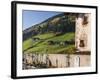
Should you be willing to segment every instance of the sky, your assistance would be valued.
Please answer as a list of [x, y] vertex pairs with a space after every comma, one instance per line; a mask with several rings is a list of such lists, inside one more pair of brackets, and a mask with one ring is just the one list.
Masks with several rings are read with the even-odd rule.
[[24, 30], [36, 24], [40, 23], [49, 18], [56, 15], [60, 14], [60, 12], [56, 12], [46, 11], [41, 11], [27, 10], [23, 10], [23, 22], [22, 20], [23, 24], [22, 22], [23, 26], [23, 30]]

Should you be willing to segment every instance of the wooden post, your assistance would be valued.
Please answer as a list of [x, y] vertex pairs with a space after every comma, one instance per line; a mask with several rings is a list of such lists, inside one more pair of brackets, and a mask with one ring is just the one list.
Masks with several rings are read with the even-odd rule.
[[66, 57], [66, 67], [70, 67], [70, 56], [69, 53]]

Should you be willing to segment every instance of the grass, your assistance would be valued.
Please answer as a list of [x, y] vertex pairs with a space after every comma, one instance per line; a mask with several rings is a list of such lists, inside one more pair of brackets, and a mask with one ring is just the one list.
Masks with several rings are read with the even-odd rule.
[[32, 47], [32, 39], [29, 39], [23, 42], [23, 50], [24, 50], [30, 47], [31, 45]]
[[75, 34], [71, 32], [72, 33], [68, 33], [58, 36], [56, 36], [48, 40], [59, 41], [67, 41], [65, 40], [69, 41], [75, 38]]
[[[27, 49], [28, 47], [29, 49], [25, 52], [30, 53], [28, 52], [41, 53], [48, 53], [46, 54], [55, 53], [74, 53], [74, 50], [73, 49], [75, 48], [75, 44], [73, 44], [65, 46], [61, 46], [57, 44], [51, 45], [48, 44], [48, 41], [52, 40], [53, 41], [61, 41], [59, 42], [63, 41], [67, 41], [65, 40], [69, 41], [75, 38], [75, 33], [73, 32], [74, 33], [70, 32], [71, 33], [67, 33], [57, 36], [56, 37], [54, 33], [53, 33], [38, 34], [38, 35], [32, 37], [43, 39], [42, 41], [38, 41], [33, 43], [32, 40], [33, 39], [29, 39], [23, 42], [23, 50]], [[31, 48], [29, 48], [30, 46]], [[34, 47], [31, 47], [32, 46]]]
[[39, 34], [35, 36], [32, 37], [35, 38], [46, 39], [50, 38], [54, 36], [54, 33], [47, 33], [43, 34]]

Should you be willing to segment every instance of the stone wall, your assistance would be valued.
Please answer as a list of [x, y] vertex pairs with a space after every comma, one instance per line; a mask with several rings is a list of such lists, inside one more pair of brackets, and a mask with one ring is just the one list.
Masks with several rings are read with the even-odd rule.
[[55, 68], [53, 67], [57, 68], [61, 68], [72, 67], [79, 67], [90, 66], [91, 64], [91, 55], [89, 54], [80, 54], [82, 53], [78, 54], [35, 54], [29, 53], [31, 54], [24, 54], [24, 60], [27, 62], [24, 62], [24, 65], [28, 64], [28, 66], [35, 66], [37, 68], [39, 65], [39, 68], [43, 68], [43, 64], [45, 67], [46, 68]]

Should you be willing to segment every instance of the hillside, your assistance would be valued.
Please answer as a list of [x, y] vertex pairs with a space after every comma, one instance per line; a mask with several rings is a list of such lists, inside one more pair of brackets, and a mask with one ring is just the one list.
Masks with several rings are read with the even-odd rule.
[[23, 31], [23, 52], [30, 53], [30, 52], [35, 53], [40, 53], [42, 54], [47, 53], [49, 54], [54, 53], [52, 54], [57, 53], [75, 53], [75, 17], [68, 14], [63, 13], [58, 15], [57, 15], [50, 18], [44, 21], [29, 28]]
[[53, 33], [58, 32], [64, 33], [69, 32], [75, 32], [75, 25], [74, 27], [75, 23], [75, 16], [70, 15], [72, 14], [67, 14], [63, 13], [58, 15], [57, 15], [47, 19], [47, 20], [44, 21], [35, 25], [30, 27], [27, 29], [23, 31], [23, 40], [26, 40], [34, 35], [34, 36], [38, 34], [42, 34], [48, 32], [55, 32]]

